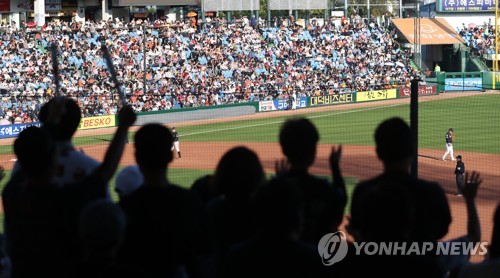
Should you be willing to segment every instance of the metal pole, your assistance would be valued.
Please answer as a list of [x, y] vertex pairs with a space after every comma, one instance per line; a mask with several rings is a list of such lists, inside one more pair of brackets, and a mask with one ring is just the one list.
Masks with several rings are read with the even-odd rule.
[[368, 24], [370, 21], [370, 16], [371, 18], [370, 13], [370, 0], [367, 0], [367, 14]]
[[[499, 14], [498, 7], [498, 3], [496, 3], [495, 8], [495, 25], [494, 29], [495, 35], [494, 33], [495, 43], [495, 54], [493, 62], [493, 70], [495, 74], [494, 74], [495, 76], [497, 71], [498, 73], [498, 53], [499, 49], [498, 42], [498, 33], [499, 35], [498, 28], [498, 12]], [[496, 81], [492, 82], [495, 83], [495, 82]], [[496, 1], [498, 0], [494, 0]]]
[[403, 7], [402, 0], [399, 0], [399, 17], [402, 18], [403, 18]]
[[348, 6], [347, 1], [349, 0], [344, 0], [344, 15], [347, 19], [348, 15]]
[[205, 19], [205, 13], [204, 0], [201, 0], [201, 5], [202, 21], [202, 29], [204, 29]]
[[147, 50], [146, 47], [146, 24], [144, 24], [143, 27], [143, 94], [146, 95], [146, 72], [147, 74], [146, 67], [147, 62], [146, 57]]
[[271, 27], [271, 15], [270, 4], [270, 0], [268, 0], [267, 3], [267, 19], [268, 23], [267, 27]]
[[412, 139], [413, 146], [412, 163], [411, 161], [410, 173], [413, 178], [418, 178], [418, 91], [419, 81], [420, 81], [419, 77], [415, 77], [411, 82], [411, 88], [410, 111], [410, 127]]

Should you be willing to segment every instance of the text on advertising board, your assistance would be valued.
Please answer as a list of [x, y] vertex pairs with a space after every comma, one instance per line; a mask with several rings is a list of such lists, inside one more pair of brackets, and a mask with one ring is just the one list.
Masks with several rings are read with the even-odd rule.
[[41, 123], [39, 122], [33, 122], [35, 123], [23, 124], [15, 124], [0, 126], [0, 139], [5, 138], [17, 137], [21, 132], [27, 128], [32, 126], [41, 127]]
[[395, 89], [391, 89], [387, 90], [379, 90], [375, 91], [359, 92], [357, 93], [356, 100], [358, 102], [371, 101], [376, 100], [391, 99], [395, 99], [397, 96], [397, 90]]
[[484, 12], [485, 11], [495, 11], [495, 2], [499, 0], [440, 0], [440, 7], [439, 11], [446, 12], [463, 12], [480, 11]]
[[270, 101], [263, 101], [259, 102], [260, 111], [262, 112], [269, 111], [274, 111], [276, 110], [274, 106], [274, 102], [272, 100]]
[[445, 81], [445, 86], [444, 90], [447, 91], [478, 91], [482, 90], [482, 78], [446, 78]]
[[79, 128], [80, 130], [97, 128], [110, 127], [111, 127], [115, 126], [115, 117], [114, 115], [110, 115], [108, 116], [104, 116], [92, 117], [82, 118], [80, 124]]
[[349, 103], [353, 102], [353, 95], [352, 93], [348, 93], [346, 94], [326, 95], [319, 96], [315, 96], [311, 97], [310, 102], [311, 100], [311, 106], [325, 105], [343, 103]]
[[[418, 94], [419, 96], [424, 95], [435, 95], [436, 93], [436, 86], [419, 86], [418, 89]], [[400, 93], [400, 97], [410, 97], [411, 95], [411, 88], [407, 87], [400, 87], [399, 90]]]

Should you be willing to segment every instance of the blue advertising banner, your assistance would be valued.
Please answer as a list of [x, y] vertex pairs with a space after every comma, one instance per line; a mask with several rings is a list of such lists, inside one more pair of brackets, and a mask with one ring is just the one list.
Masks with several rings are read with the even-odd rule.
[[446, 78], [445, 81], [445, 85], [444, 90], [447, 91], [481, 91], [482, 89], [482, 78]]
[[474, 12], [474, 11], [478, 12], [495, 11], [495, 1], [499, 0], [439, 0], [438, 11], [443, 12]]
[[[290, 106], [290, 101], [287, 99], [282, 99], [278, 100], [274, 100], [274, 108], [276, 109], [270, 109], [273, 110], [287, 110], [292, 109], [288, 106]], [[296, 107], [294, 108], [303, 108], [307, 107], [307, 98], [305, 97], [299, 97], [301, 98], [297, 98]]]
[[21, 131], [31, 126], [35, 126], [40, 127], [42, 123], [38, 122], [33, 122], [35, 123], [23, 124], [15, 124], [0, 126], [0, 139], [7, 138], [17, 137]]

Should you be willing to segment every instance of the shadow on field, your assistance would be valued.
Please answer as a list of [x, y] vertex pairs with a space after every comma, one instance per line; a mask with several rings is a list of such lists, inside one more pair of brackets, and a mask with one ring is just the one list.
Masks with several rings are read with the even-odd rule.
[[437, 157], [436, 157], [425, 155], [418, 154], [418, 158], [419, 157], [435, 160], [441, 160], [441, 158]]

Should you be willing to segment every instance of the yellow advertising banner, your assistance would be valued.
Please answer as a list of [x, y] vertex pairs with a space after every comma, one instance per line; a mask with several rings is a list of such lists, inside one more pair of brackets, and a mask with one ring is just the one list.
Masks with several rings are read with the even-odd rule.
[[90, 117], [82, 118], [78, 129], [80, 130], [91, 129], [107, 127], [114, 127], [116, 123], [114, 115], [107, 115], [109, 116], [104, 116]]
[[378, 100], [389, 99], [393, 99], [397, 98], [397, 89], [391, 89], [387, 90], [378, 90], [374, 91], [358, 92], [356, 94], [356, 102], [362, 102]]

